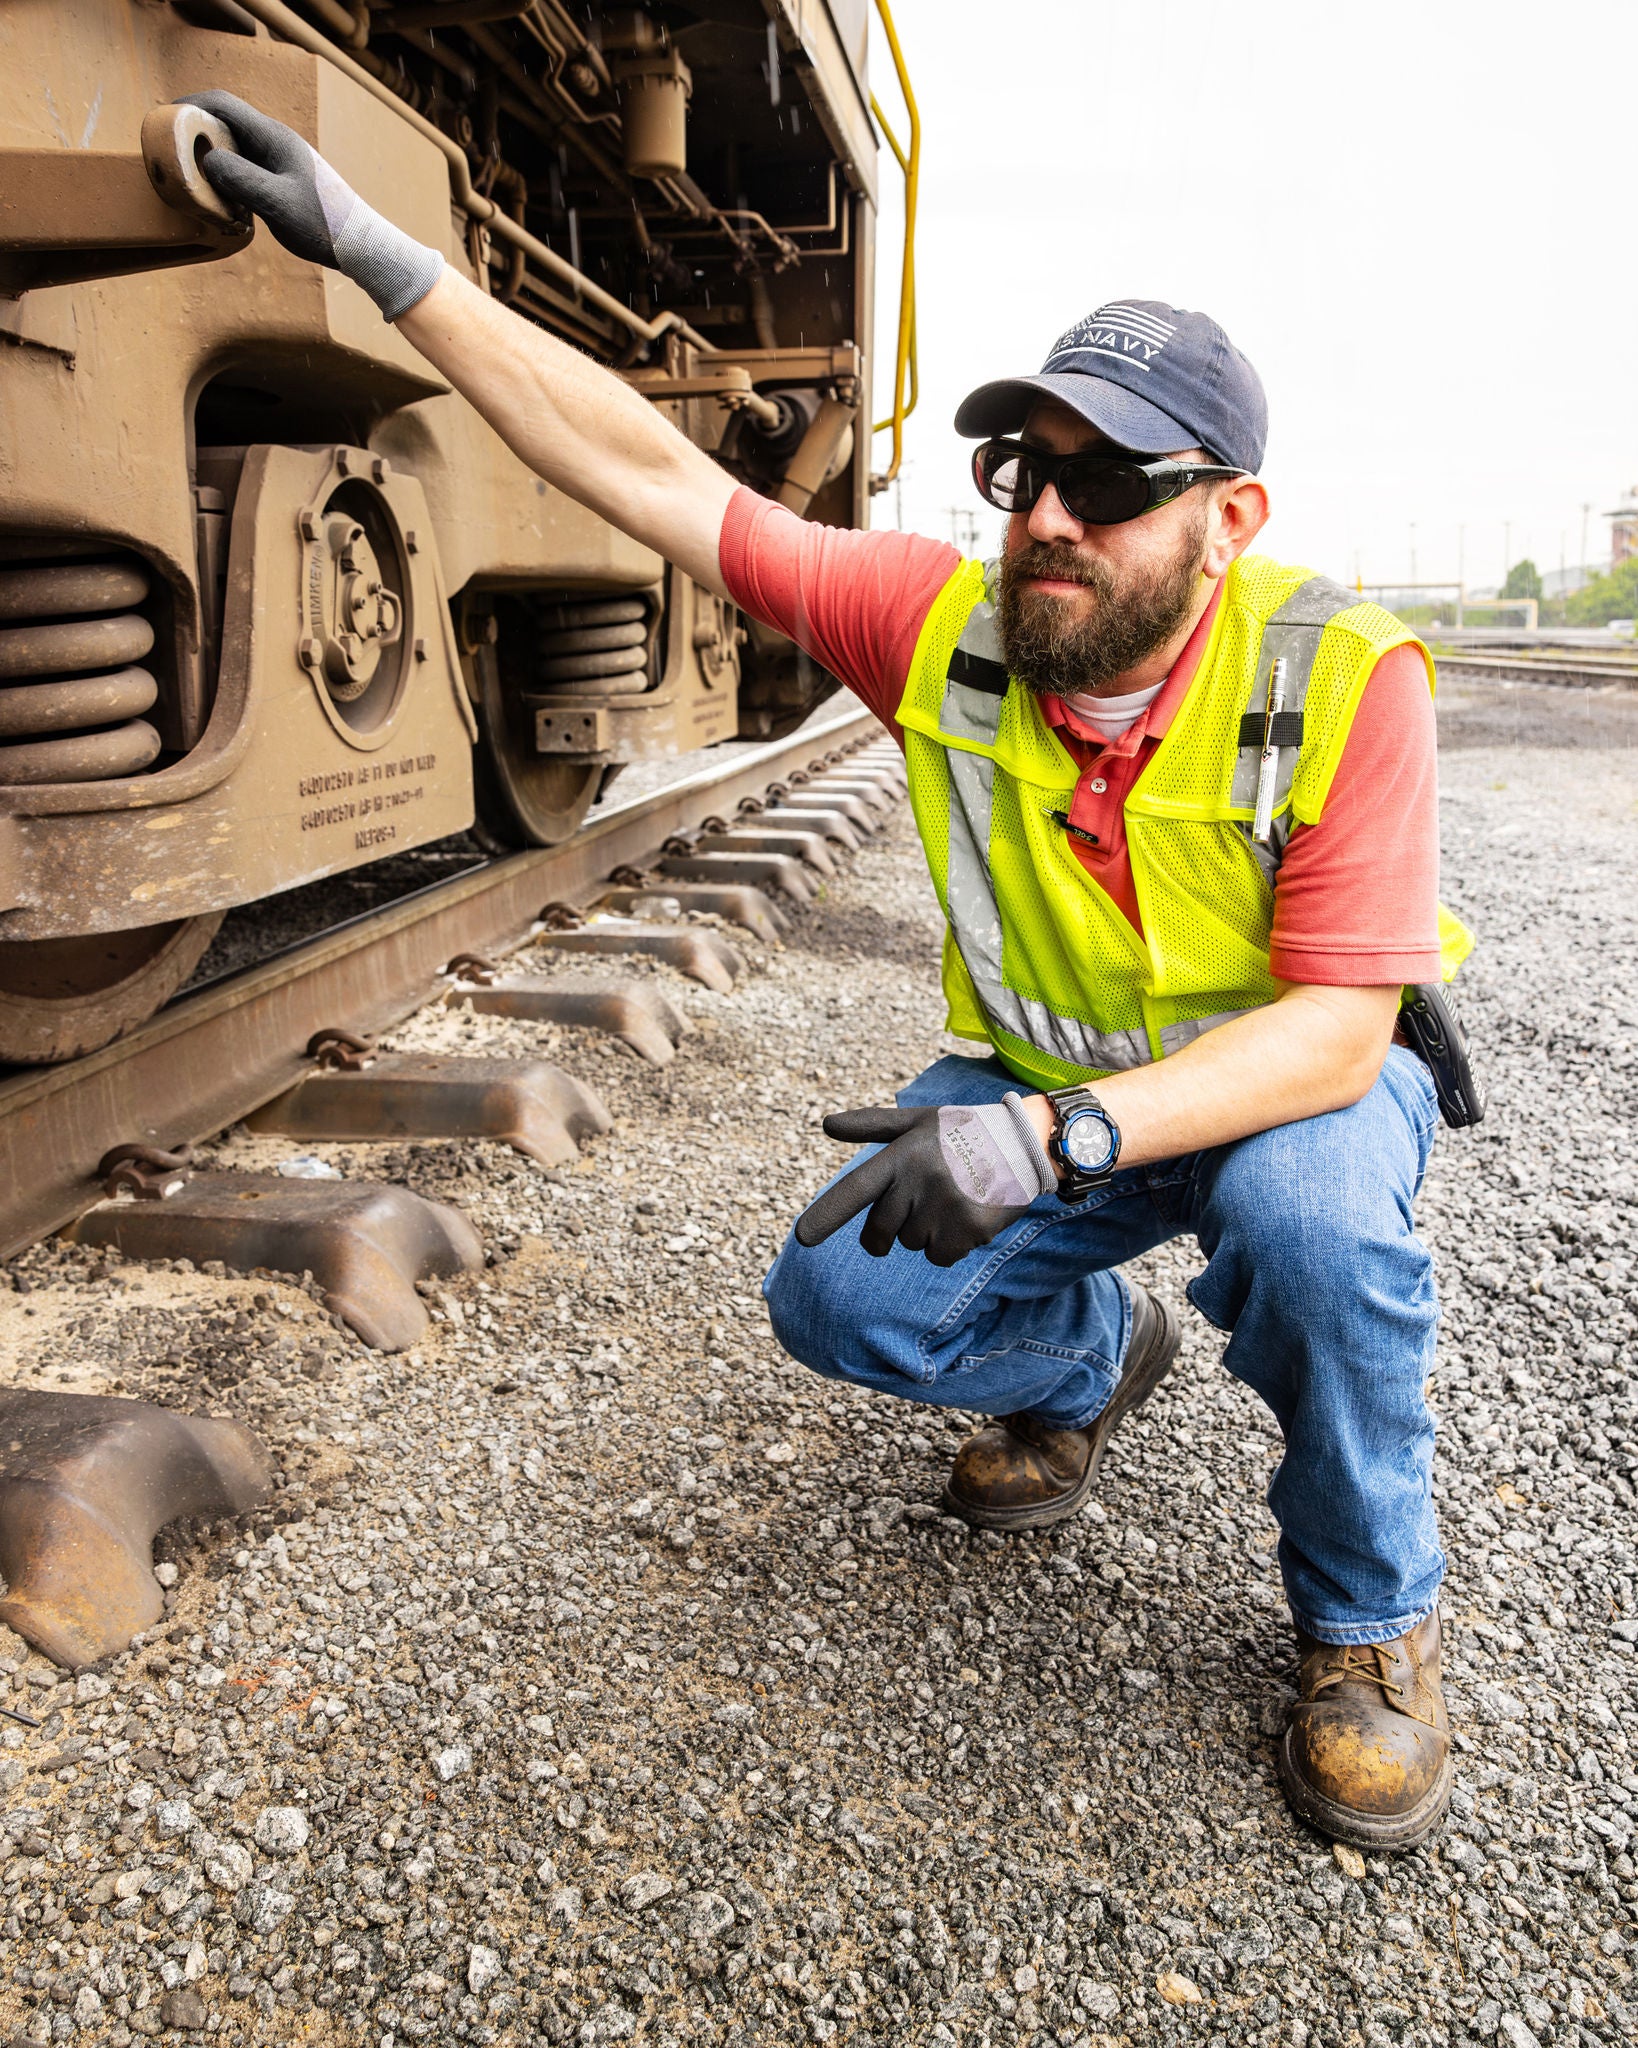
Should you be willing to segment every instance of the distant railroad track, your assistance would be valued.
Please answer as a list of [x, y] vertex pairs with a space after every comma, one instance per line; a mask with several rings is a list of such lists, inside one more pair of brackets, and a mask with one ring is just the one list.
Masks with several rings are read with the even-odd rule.
[[1638, 691], [1638, 661], [1615, 656], [1533, 655], [1474, 653], [1435, 654], [1438, 671], [1454, 680], [1511, 684], [1534, 684], [1581, 689], [1625, 688]]
[[305, 1051], [314, 1034], [331, 1028], [368, 1035], [400, 1022], [437, 995], [448, 963], [458, 955], [507, 950], [525, 941], [548, 902], [583, 906], [607, 888], [613, 869], [651, 864], [672, 834], [690, 831], [828, 754], [853, 751], [880, 730], [870, 714], [854, 706], [816, 727], [733, 756], [594, 821], [562, 845], [502, 857], [358, 916], [177, 999], [129, 1035], [87, 1056], [56, 1066], [9, 1071], [0, 1081], [0, 1258], [69, 1223], [104, 1196], [98, 1164], [120, 1145], [141, 1144], [168, 1151], [215, 1135], [293, 1086], [313, 1066]]

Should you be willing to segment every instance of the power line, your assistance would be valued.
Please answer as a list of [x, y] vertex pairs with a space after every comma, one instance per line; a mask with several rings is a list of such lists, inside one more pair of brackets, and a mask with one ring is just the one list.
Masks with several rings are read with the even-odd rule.
[[979, 531], [977, 515], [969, 507], [951, 506], [946, 508], [950, 520], [953, 543], [965, 559], [976, 556], [979, 544]]

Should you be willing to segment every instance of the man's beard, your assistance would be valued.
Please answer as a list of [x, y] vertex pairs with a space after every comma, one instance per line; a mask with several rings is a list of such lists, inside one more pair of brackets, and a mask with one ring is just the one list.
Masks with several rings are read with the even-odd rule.
[[[1010, 672], [1039, 694], [1060, 695], [1090, 692], [1130, 672], [1174, 636], [1196, 601], [1205, 550], [1206, 517], [1202, 508], [1185, 531], [1171, 559], [1120, 582], [1105, 562], [1066, 546], [1030, 541], [1000, 559], [997, 620], [1003, 652]], [[1073, 581], [1092, 594], [1092, 602], [1051, 597], [1024, 587], [1032, 576]]]

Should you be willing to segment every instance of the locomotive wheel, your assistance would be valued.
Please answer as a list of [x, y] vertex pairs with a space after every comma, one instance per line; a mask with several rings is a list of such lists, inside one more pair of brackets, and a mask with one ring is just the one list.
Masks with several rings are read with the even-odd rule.
[[188, 979], [222, 922], [221, 912], [146, 927], [76, 938], [0, 942], [0, 1062], [39, 1065], [60, 1062], [99, 1049], [136, 1027], [159, 1009]]
[[534, 742], [534, 707], [515, 691], [503, 691], [493, 648], [482, 647], [473, 661], [478, 682], [480, 736], [475, 757], [475, 837], [491, 853], [562, 843], [579, 828], [606, 774], [604, 763], [537, 753]]

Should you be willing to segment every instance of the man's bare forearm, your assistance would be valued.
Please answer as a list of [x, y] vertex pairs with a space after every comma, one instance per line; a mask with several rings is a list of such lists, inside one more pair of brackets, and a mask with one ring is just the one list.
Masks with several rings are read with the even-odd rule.
[[448, 267], [430, 292], [395, 323], [408, 341], [451, 382], [536, 474], [677, 565], [696, 581], [726, 596], [718, 559], [718, 534], [735, 482], [618, 376], [488, 297]]
[[[1374, 1085], [1391, 1040], [1400, 994], [1398, 987], [1346, 988], [1303, 986], [1288, 988], [1279, 1000], [1211, 1031], [1161, 1062], [1108, 1077], [1096, 1084], [1096, 1093], [1122, 1131], [1121, 1166], [1138, 1166], [1212, 1147], [1353, 1104]], [[1054, 1118], [1045, 1096], [1035, 1096], [1026, 1105], [1043, 1137], [1050, 1135]]]

